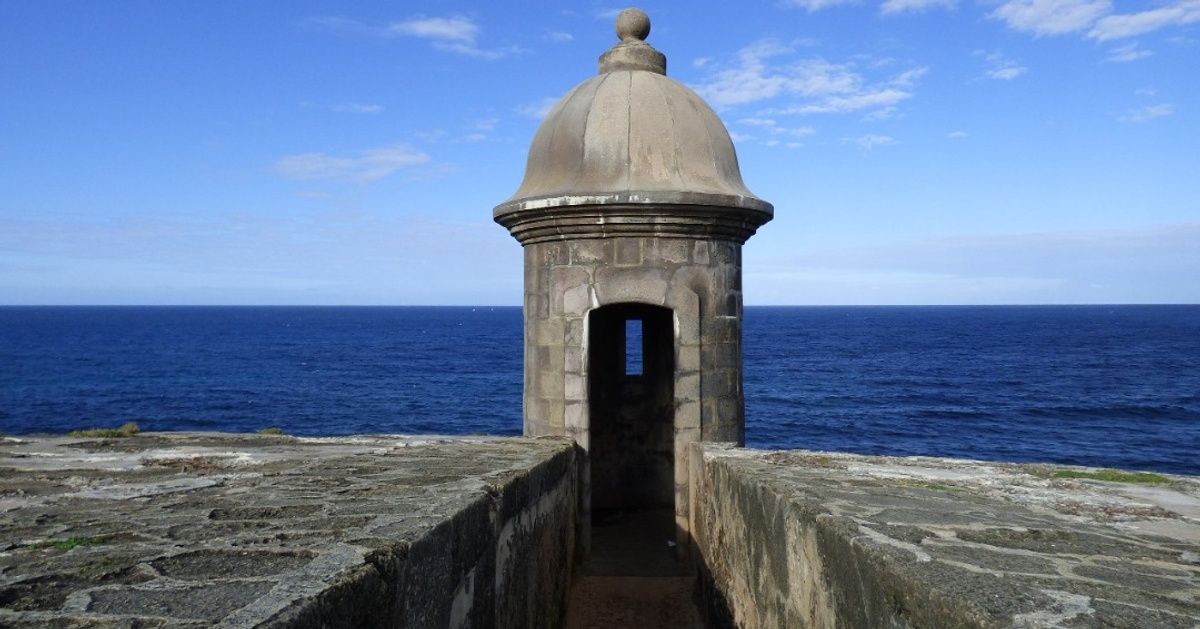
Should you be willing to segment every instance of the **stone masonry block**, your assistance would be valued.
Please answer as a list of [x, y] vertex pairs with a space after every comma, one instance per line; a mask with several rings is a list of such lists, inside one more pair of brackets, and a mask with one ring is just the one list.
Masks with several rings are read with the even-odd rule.
[[723, 241], [710, 242], [710, 254], [713, 262], [723, 264], [736, 263], [738, 259], [738, 251], [741, 246], [733, 242]]
[[692, 373], [683, 374], [676, 376], [675, 389], [675, 396], [676, 400], [687, 401], [698, 401], [700, 398], [700, 375], [697, 371]]
[[599, 302], [603, 304], [626, 302], [640, 302], [654, 304], [661, 304], [665, 302], [668, 285], [666, 271], [660, 268], [634, 267], [630, 268], [597, 268], [595, 286]]
[[580, 375], [568, 373], [564, 375], [564, 387], [565, 399], [573, 401], [582, 401], [587, 399], [587, 385], [586, 378]]
[[564, 397], [564, 382], [561, 374], [551, 370], [543, 370], [539, 373], [538, 382], [538, 396], [550, 400], [562, 400]]
[[[550, 276], [550, 294], [561, 298], [565, 298], [566, 293], [572, 289], [582, 286], [586, 288], [589, 282], [589, 274], [587, 269], [581, 267], [563, 266], [551, 267]], [[551, 314], [563, 314], [563, 302], [556, 298], [552, 303]]]
[[[692, 274], [688, 272], [689, 267], [682, 267], [669, 275], [668, 303], [678, 312], [689, 315], [699, 314], [701, 297], [705, 291], [698, 290]], [[705, 288], [702, 284], [701, 289]]]
[[700, 347], [697, 345], [685, 345], [681, 343], [678, 349], [677, 358], [677, 371], [681, 373], [689, 373], [699, 371], [700, 367]]
[[617, 238], [614, 243], [615, 251], [615, 264], [623, 266], [630, 266], [642, 264], [642, 243], [641, 239], [631, 238]]
[[533, 360], [534, 366], [540, 370], [544, 365], [548, 365], [550, 362], [550, 347], [545, 345], [538, 345], [534, 352]]
[[564, 369], [567, 373], [574, 374], [585, 374], [585, 362], [584, 358], [585, 352], [582, 347], [572, 346], [568, 345], [564, 350]]
[[693, 244], [692, 256], [692, 260], [695, 264], [704, 265], [709, 264], [709, 243], [706, 241], [698, 241]]
[[596, 265], [611, 259], [611, 249], [612, 243], [611, 239], [581, 239], [569, 243], [571, 265]]
[[578, 432], [586, 432], [587, 428], [587, 402], [568, 402], [565, 407], [564, 414], [564, 422], [569, 434], [571, 430]]
[[689, 262], [692, 241], [681, 239], [659, 239], [658, 246], [659, 261], [672, 264], [684, 264]]
[[[674, 437], [674, 450], [677, 461], [686, 455], [691, 444], [700, 441], [701, 432], [698, 426], [694, 428], [677, 428]], [[677, 464], [674, 470], [675, 483], [686, 483], [687, 479], [687, 471], [686, 466]]]
[[584, 335], [584, 318], [568, 318], [566, 321], [566, 334], [565, 341], [567, 346], [572, 347], [582, 347]]
[[554, 347], [561, 346], [564, 341], [565, 329], [564, 320], [559, 317], [554, 317], [535, 322], [535, 338], [538, 345], [546, 347]]
[[566, 291], [562, 297], [562, 313], [569, 316], [582, 316], [590, 307], [591, 301], [590, 286], [585, 284], [574, 287]]
[[569, 253], [565, 243], [559, 242], [547, 242], [534, 245], [541, 248], [541, 254], [540, 261], [543, 266], [547, 266], [564, 265], [569, 263]]
[[700, 429], [701, 425], [701, 406], [700, 402], [691, 401], [677, 402], [675, 421], [676, 426], [682, 428], [684, 427]]

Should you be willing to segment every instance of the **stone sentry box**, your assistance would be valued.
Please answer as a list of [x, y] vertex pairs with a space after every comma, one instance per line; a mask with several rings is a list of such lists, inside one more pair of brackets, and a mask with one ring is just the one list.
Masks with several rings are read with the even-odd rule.
[[[532, 141], [524, 180], [515, 194], [494, 209], [494, 218], [524, 246], [524, 432], [526, 436], [569, 435], [588, 454], [581, 467], [581, 517], [584, 524], [605, 510], [662, 510], [673, 514], [678, 538], [686, 540], [688, 517], [688, 446], [695, 441], [744, 442], [741, 344], [742, 298], [742, 243], [774, 215], [772, 205], [751, 194], [742, 181], [732, 141], [718, 117], [696, 93], [666, 76], [666, 58], [644, 41], [651, 25], [642, 11], [628, 8], [617, 17], [618, 43], [599, 58], [599, 74], [573, 88], [550, 110]], [[587, 552], [589, 527], [581, 527], [582, 548]], [[625, 336], [640, 330], [640, 347]]]

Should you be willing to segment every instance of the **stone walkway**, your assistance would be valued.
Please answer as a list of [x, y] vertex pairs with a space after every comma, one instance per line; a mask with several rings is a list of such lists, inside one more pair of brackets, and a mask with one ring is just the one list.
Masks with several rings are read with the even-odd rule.
[[681, 629], [703, 629], [702, 616], [696, 604], [696, 580], [693, 566], [688, 562], [679, 560], [674, 540], [673, 512], [665, 510], [660, 512], [613, 513], [599, 518], [591, 533], [592, 555], [576, 572], [569, 603], [567, 629], [605, 629], [615, 627], [626, 629], [669, 627]]

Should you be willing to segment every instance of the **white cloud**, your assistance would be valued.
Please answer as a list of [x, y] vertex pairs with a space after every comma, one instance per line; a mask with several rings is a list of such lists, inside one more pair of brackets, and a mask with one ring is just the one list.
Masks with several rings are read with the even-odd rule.
[[1016, 78], [1026, 73], [1028, 69], [998, 51], [989, 52], [976, 49], [971, 55], [983, 58], [986, 65], [985, 76], [992, 79], [1008, 81]]
[[546, 97], [539, 100], [521, 105], [517, 107], [518, 113], [534, 119], [541, 119], [545, 117], [559, 100], [559, 97]]
[[901, 87], [911, 87], [916, 81], [928, 73], [928, 66], [923, 66], [905, 71], [890, 80], [888, 84]]
[[1145, 58], [1154, 55], [1152, 51], [1142, 49], [1136, 42], [1117, 47], [1111, 50], [1106, 60], [1112, 62], [1129, 62]]
[[[1057, 35], [1085, 31], [1088, 38], [1100, 41], [1107, 41], [1137, 36], [1167, 27], [1200, 23], [1200, 0], [1170, 0], [1163, 6], [1134, 13], [1115, 14], [1112, 0], [1007, 0], [990, 14], [992, 18], [1002, 20], [1011, 28], [1039, 35]], [[1129, 61], [1148, 56], [1148, 52], [1130, 53], [1111, 56], [1110, 61]], [[885, 0], [904, 2], [920, 2], [925, 0]]]
[[390, 175], [401, 169], [429, 162], [429, 156], [404, 144], [395, 145], [365, 150], [353, 157], [340, 157], [318, 152], [295, 154], [282, 157], [275, 164], [275, 170], [280, 174], [291, 179], [306, 180], [340, 180], [361, 183], [367, 183], [381, 179]]
[[[773, 119], [758, 117], [747, 117], [736, 120], [736, 124], [760, 128], [770, 136], [761, 143], [770, 146], [775, 146], [781, 143], [780, 138], [799, 138], [811, 135], [817, 131], [811, 126], [789, 127], [779, 125], [777, 121]], [[731, 132], [731, 137], [735, 135], [739, 141], [747, 141], [756, 140], [755, 136]], [[788, 142], [788, 145], [797, 144], [796, 142]]]
[[854, 4], [858, 0], [785, 0], [784, 5], [803, 9], [812, 12], [835, 6], [849, 4]]
[[468, 132], [461, 139], [461, 141], [468, 142], [479, 142], [487, 140], [491, 137], [491, 133], [499, 122], [499, 118], [495, 117], [489, 117], [475, 120], [466, 125]]
[[392, 23], [382, 27], [342, 17], [319, 17], [306, 20], [306, 24], [345, 34], [385, 38], [414, 37], [429, 41], [435, 49], [478, 58], [492, 60], [526, 51], [517, 46], [487, 49], [478, 46], [477, 41], [481, 28], [474, 20], [460, 16], [447, 17], [418, 17]]
[[842, 113], [865, 110], [885, 110], [912, 96], [911, 87], [929, 70], [924, 67], [908, 69], [888, 79], [871, 82], [858, 70], [854, 63], [833, 63], [821, 58], [809, 58], [790, 61], [784, 58], [794, 50], [774, 40], [762, 40], [740, 50], [734, 62], [729, 64], [715, 64], [708, 77], [695, 88], [699, 93], [720, 109], [780, 98], [796, 99], [790, 104], [782, 103], [761, 113], [770, 115]]
[[438, 18], [417, 18], [393, 23], [387, 28], [394, 33], [442, 41], [459, 42], [467, 44], [474, 44], [480, 29], [476, 23], [464, 17]]
[[1087, 36], [1101, 41], [1137, 36], [1171, 25], [1183, 25], [1200, 22], [1200, 0], [1177, 0], [1170, 5], [1137, 13], [1109, 15], [1097, 20]]
[[969, 137], [968, 133], [960, 130], [956, 130], [948, 133], [946, 137], [950, 139], [963, 139]]
[[556, 43], [566, 43], [574, 40], [574, 36], [570, 33], [558, 31], [560, 32], [551, 32], [544, 35], [546, 40]]
[[893, 137], [884, 135], [872, 134], [868, 134], [855, 138], [847, 138], [842, 141], [856, 144], [866, 150], [871, 150], [877, 146], [886, 146], [895, 144], [897, 142]]
[[749, 118], [742, 118], [737, 121], [740, 124], [755, 126], [773, 127], [777, 124], [775, 120], [763, 118], [747, 117]]
[[988, 74], [990, 78], [1001, 80], [1011, 80], [1020, 76], [1026, 72], [1028, 68], [1016, 66], [1010, 66], [990, 71]]
[[1056, 35], [1080, 31], [1090, 26], [1097, 20], [1112, 10], [1112, 0], [1009, 0], [991, 13], [991, 17], [1004, 21], [1010, 28], [1039, 35]]
[[945, 8], [950, 9], [955, 7], [957, 0], [884, 0], [881, 6], [881, 13], [886, 14], [892, 14], [904, 12], [922, 12], [934, 8]]
[[787, 114], [843, 113], [873, 108], [880, 108], [887, 109], [904, 100], [912, 97], [911, 93], [903, 90], [892, 88], [884, 88], [872, 91], [867, 91], [847, 96], [830, 96], [818, 102], [776, 110], [772, 113]]
[[343, 103], [332, 106], [332, 110], [340, 112], [367, 114], [375, 114], [383, 112], [385, 110], [384, 106], [376, 104], [352, 103]]
[[1132, 109], [1120, 118], [1128, 122], [1139, 123], [1174, 114], [1174, 105], [1167, 103], [1159, 103], [1161, 104], [1150, 105]]
[[469, 126], [473, 129], [481, 131], [490, 131], [494, 130], [495, 126], [499, 122], [499, 118], [495, 117], [489, 117], [487, 118], [479, 119], [472, 122]]

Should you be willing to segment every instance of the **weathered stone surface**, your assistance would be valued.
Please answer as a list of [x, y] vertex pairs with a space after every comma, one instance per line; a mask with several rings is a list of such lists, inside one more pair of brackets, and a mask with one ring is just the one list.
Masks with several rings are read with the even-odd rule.
[[771, 452], [737, 449], [717, 444], [695, 444], [690, 457], [692, 537], [706, 571], [706, 591], [716, 624], [746, 627], [1200, 627], [1200, 479], [1179, 476], [1154, 487], [1086, 480], [1048, 478], [1030, 466], [920, 457], [898, 458], [811, 452]]
[[324, 627], [556, 627], [564, 616], [575, 540], [576, 477], [574, 449], [566, 440], [379, 436], [311, 439], [249, 435], [149, 433], [125, 439], [4, 438], [0, 450], [0, 626], [124, 627], [135, 626]]

